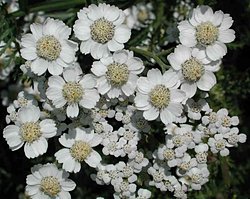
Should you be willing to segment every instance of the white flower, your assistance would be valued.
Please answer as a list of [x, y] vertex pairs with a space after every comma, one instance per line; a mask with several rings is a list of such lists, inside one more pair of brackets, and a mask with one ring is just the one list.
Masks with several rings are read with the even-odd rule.
[[5, 128], [3, 132], [3, 136], [6, 140], [9, 146], [12, 151], [18, 150], [20, 148], [24, 145], [24, 151], [27, 158], [34, 158], [45, 153], [47, 151], [48, 145], [47, 139], [52, 137], [56, 135], [57, 129], [54, 121], [50, 119], [45, 119], [41, 121], [39, 120], [40, 116], [40, 111], [38, 107], [32, 105], [30, 106], [19, 109], [17, 117], [17, 121], [16, 125], [9, 125]]
[[152, 13], [153, 8], [152, 3], [147, 3], [146, 5], [143, 3], [139, 3], [139, 4], [132, 6], [132, 7], [125, 10], [124, 11], [127, 17], [126, 18], [126, 24], [127, 24], [129, 28], [134, 29], [140, 30], [143, 27], [145, 27], [152, 22], [155, 18], [155, 16], [153, 12]]
[[68, 117], [77, 117], [79, 113], [79, 106], [89, 109], [94, 108], [96, 104], [100, 97], [96, 89], [95, 88], [96, 82], [94, 78], [91, 74], [87, 74], [81, 77], [82, 73], [81, 69], [77, 67], [72, 68], [67, 68], [63, 73], [63, 78], [60, 76], [51, 76], [48, 81], [48, 88], [46, 92], [48, 99], [52, 100], [53, 105], [57, 108], [60, 108], [67, 104], [66, 112]]
[[184, 153], [186, 154], [180, 159], [179, 159], [177, 167], [177, 172], [176, 170], [177, 175], [181, 176], [185, 175], [187, 171], [188, 171], [192, 168], [198, 165], [197, 164], [196, 158], [191, 158], [191, 157], [188, 153]]
[[235, 127], [231, 128], [229, 132], [228, 132], [223, 135], [225, 139], [226, 138], [228, 142], [228, 145], [226, 146], [231, 147], [236, 146], [236, 147], [238, 146], [238, 142], [241, 143], [245, 143], [247, 138], [246, 134], [240, 133], [242, 134], [237, 134], [239, 133], [239, 129]]
[[122, 95], [129, 96], [133, 94], [135, 90], [138, 77], [137, 75], [141, 73], [144, 69], [144, 66], [142, 60], [136, 57], [133, 57], [133, 51], [122, 50], [121, 51], [117, 51], [111, 56], [102, 59], [93, 63], [91, 70], [98, 78], [97, 81], [97, 86], [99, 93], [103, 95], [107, 94], [109, 98], [117, 98]]
[[75, 23], [74, 27], [74, 31], [77, 38], [82, 41], [80, 48], [81, 52], [85, 54], [91, 53], [91, 56], [96, 59], [99, 59], [103, 57], [107, 57], [110, 53], [124, 48], [124, 44], [129, 40], [131, 33], [131, 29], [127, 25], [123, 24], [125, 20], [125, 15], [122, 10], [114, 6], [103, 3], [98, 5], [91, 4], [88, 8], [84, 8], [77, 13], [78, 19]]
[[140, 188], [138, 191], [138, 197], [137, 195], [136, 199], [149, 199], [151, 196], [151, 191], [148, 191], [150, 190]]
[[54, 164], [50, 164], [42, 165], [38, 164], [31, 168], [31, 170], [32, 174], [28, 175], [26, 179], [27, 186], [26, 187], [26, 191], [29, 196], [33, 199], [71, 199], [71, 194], [70, 196], [69, 191], [71, 191], [75, 189], [76, 185], [72, 180], [68, 179], [69, 175], [68, 173], [63, 170], [59, 170]]
[[114, 190], [118, 193], [120, 193], [122, 197], [121, 197], [122, 199], [125, 195], [125, 197], [130, 198], [132, 194], [133, 195], [136, 191], [136, 184], [132, 183], [131, 184], [128, 180], [120, 178], [119, 178], [116, 181], [115, 185], [114, 183]]
[[157, 188], [161, 189], [162, 186], [164, 186], [164, 179], [166, 179], [169, 173], [167, 169], [168, 169], [167, 164], [166, 166], [163, 162], [163, 164], [154, 163], [154, 165], [148, 168], [147, 172], [149, 172], [147, 173], [153, 177], [153, 180], [149, 182], [150, 187], [151, 186], [155, 186]]
[[207, 154], [208, 150], [208, 145], [203, 143], [198, 144], [200, 145], [195, 146], [195, 150], [196, 154], [195, 156], [198, 163], [201, 164], [206, 164], [207, 160], [208, 152]]
[[210, 61], [206, 57], [205, 51], [197, 48], [192, 49], [182, 45], [178, 45], [175, 49], [174, 53], [172, 53], [167, 57], [173, 69], [178, 75], [182, 84], [181, 86], [181, 90], [185, 91], [188, 97], [190, 98], [195, 95], [197, 90], [197, 86], [201, 91], [209, 91], [216, 83], [216, 78], [213, 72], [212, 68]]
[[102, 159], [98, 152], [97, 152], [92, 148], [100, 144], [102, 140], [100, 136], [97, 134], [92, 133], [94, 132], [88, 133], [86, 131], [79, 128], [76, 128], [74, 132], [72, 132], [69, 134], [64, 134], [59, 138], [59, 142], [66, 148], [64, 148], [55, 153], [56, 158], [59, 163], [63, 163], [63, 168], [67, 171], [76, 173], [80, 171], [81, 167], [81, 162], [85, 162], [91, 167], [97, 167]]
[[165, 145], [160, 145], [160, 146], [157, 151], [156, 153], [158, 158], [161, 160], [165, 160], [168, 166], [170, 167], [174, 167], [176, 166], [178, 162], [178, 158], [176, 158], [177, 156], [176, 157], [176, 152], [173, 148], [169, 148]]
[[181, 103], [185, 97], [185, 93], [177, 88], [176, 90], [177, 84], [177, 79], [173, 72], [167, 71], [162, 75], [159, 69], [152, 69], [147, 72], [147, 77], [140, 77], [137, 82], [138, 91], [134, 100], [136, 108], [143, 111], [143, 115], [145, 119], [150, 121], [157, 119], [159, 115], [162, 122], [165, 124], [171, 123], [175, 121], [177, 116], [180, 116], [183, 108]]
[[216, 123], [216, 127], [218, 128], [218, 132], [223, 134], [229, 131], [230, 131], [230, 127], [233, 126], [237, 126], [239, 123], [239, 118], [237, 116], [229, 117], [228, 114], [228, 110], [224, 108], [222, 109], [220, 109], [217, 113], [217, 117], [218, 119]]
[[198, 168], [197, 169], [196, 167], [191, 169], [187, 172], [186, 176], [181, 178], [180, 180], [181, 182], [191, 186], [192, 189], [196, 190], [200, 190], [202, 185], [208, 182], [209, 171], [208, 170], [206, 167]]
[[22, 49], [21, 50], [21, 56], [27, 60], [32, 61], [31, 66], [31, 71], [39, 76], [45, 73], [47, 69], [51, 75], [58, 75], [62, 73], [64, 68], [69, 66], [75, 59], [75, 53], [78, 48], [76, 43], [72, 41], [68, 40], [72, 30], [61, 21], [48, 18], [43, 24], [39, 24], [33, 23], [30, 27], [32, 34], [26, 34], [22, 37], [21, 42]]
[[188, 115], [189, 118], [195, 120], [200, 120], [201, 118], [201, 111], [206, 112], [210, 110], [209, 106], [205, 99], [199, 99], [197, 102], [192, 99], [188, 99], [186, 103], [186, 104]]
[[228, 144], [226, 140], [224, 139], [222, 134], [217, 134], [213, 137], [215, 138], [209, 138], [208, 140], [208, 144], [210, 147], [211, 152], [216, 153], [220, 152], [221, 157], [222, 156], [226, 156], [229, 155], [229, 151], [226, 147]]
[[227, 46], [223, 43], [228, 43], [232, 42], [235, 38], [235, 30], [229, 29], [232, 25], [233, 21], [229, 14], [225, 14], [221, 11], [214, 12], [209, 6], [205, 6], [201, 5], [194, 9], [191, 15], [188, 20], [183, 21], [179, 23], [178, 28], [180, 32], [180, 37], [179, 35], [180, 42], [184, 45], [188, 47], [192, 47], [197, 46], [204, 48], [208, 57], [213, 61], [221, 59], [227, 52]]
[[129, 165], [130, 165], [134, 168], [134, 172], [136, 173], [140, 173], [143, 167], [145, 167], [149, 164], [149, 160], [146, 158], [145, 158], [143, 153], [139, 151], [132, 151], [132, 152], [128, 154], [129, 160]]

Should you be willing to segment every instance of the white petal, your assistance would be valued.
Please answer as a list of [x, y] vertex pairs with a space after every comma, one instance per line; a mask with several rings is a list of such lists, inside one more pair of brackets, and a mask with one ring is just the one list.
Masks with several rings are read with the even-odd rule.
[[63, 70], [63, 67], [60, 65], [55, 61], [51, 62], [48, 66], [48, 70], [50, 74], [54, 75], [58, 75], [62, 74]]
[[36, 40], [40, 39], [42, 36], [43, 31], [42, 30], [42, 25], [40, 24], [36, 24], [34, 23], [30, 25], [30, 29]]
[[150, 109], [143, 112], [143, 115], [145, 119], [151, 121], [156, 119], [159, 115], [159, 110], [153, 107], [150, 108]]
[[208, 56], [211, 60], [215, 61], [222, 58], [225, 54], [226, 56], [227, 50], [227, 46], [226, 48], [225, 44], [222, 43], [217, 41], [218, 42], [214, 42], [216, 43], [212, 45], [207, 47], [206, 50], [206, 52]]
[[18, 116], [22, 123], [29, 122], [37, 122], [39, 120], [40, 116], [40, 112], [39, 108], [32, 105], [33, 106], [30, 106], [19, 109], [18, 114]]
[[40, 76], [41, 75], [47, 70], [49, 63], [43, 59], [42, 58], [38, 58], [32, 62], [31, 65], [31, 71], [36, 74]]
[[100, 163], [100, 162], [102, 159], [99, 153], [98, 153], [94, 150], [93, 149], [89, 156], [85, 159], [85, 162], [91, 167], [96, 168]]
[[205, 71], [204, 75], [203, 75], [197, 83], [197, 87], [201, 90], [205, 91], [209, 91], [216, 83], [216, 78], [214, 74], [210, 71]]
[[161, 84], [162, 82], [162, 74], [160, 70], [158, 69], [152, 69], [148, 71], [147, 76], [148, 79], [152, 85], [154, 85]]
[[57, 130], [55, 122], [51, 119], [45, 119], [39, 123], [41, 132], [43, 132], [43, 136], [46, 138], [50, 138], [56, 135], [57, 131]]
[[99, 77], [100, 76], [106, 75], [105, 74], [107, 70], [107, 67], [106, 66], [101, 63], [103, 62], [97, 61], [93, 62], [93, 64], [91, 70], [95, 75]]
[[197, 87], [195, 83], [191, 83], [185, 82], [181, 85], [181, 90], [182, 90], [186, 93], [186, 97], [189, 98], [193, 97], [195, 94], [197, 90]]
[[229, 43], [233, 41], [234, 41], [235, 37], [235, 31], [231, 29], [227, 29], [229, 30], [220, 31], [219, 34], [218, 40], [224, 43]]
[[82, 86], [84, 89], [90, 89], [95, 87], [96, 85], [96, 81], [93, 76], [94, 75], [89, 74], [85, 74], [87, 75], [84, 75], [80, 82], [79, 82]]
[[73, 103], [73, 104], [68, 105], [66, 110], [67, 116], [73, 118], [78, 116], [79, 112], [79, 107], [77, 103]]
[[123, 25], [118, 26], [115, 30], [114, 37], [117, 42], [122, 43], [126, 43], [129, 39], [131, 35], [131, 29], [129, 29], [127, 25], [121, 24]]

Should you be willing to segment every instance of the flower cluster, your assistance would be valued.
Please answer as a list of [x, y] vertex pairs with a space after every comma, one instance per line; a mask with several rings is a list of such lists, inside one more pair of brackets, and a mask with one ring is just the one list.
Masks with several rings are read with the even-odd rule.
[[[24, 144], [24, 153], [27, 158], [35, 158], [47, 153], [49, 139], [53, 139], [60, 149], [54, 152], [54, 159], [58, 164], [35, 165], [27, 177], [26, 193], [32, 198], [71, 198], [69, 192], [75, 188], [76, 184], [68, 178], [70, 173], [79, 173], [84, 164], [97, 170], [89, 177], [99, 185], [109, 185], [113, 187], [115, 198], [150, 198], [152, 194], [148, 189], [153, 186], [163, 192], [169, 191], [175, 198], [187, 198], [187, 191], [198, 190], [209, 180], [208, 157], [218, 153], [222, 156], [229, 155], [229, 147], [235, 147], [246, 141], [246, 135], [238, 132], [239, 120], [237, 116], [230, 117], [226, 108], [221, 109], [216, 112], [212, 110], [204, 97], [216, 83], [215, 73], [220, 69], [221, 60], [227, 51], [225, 43], [230, 43], [235, 39], [234, 31], [230, 28], [233, 22], [231, 16], [220, 11], [213, 12], [209, 6], [199, 6], [193, 10], [188, 19], [180, 22], [178, 26], [180, 43], [167, 58], [171, 67], [163, 72], [157, 68], [147, 69], [141, 59], [135, 56], [134, 52], [124, 48], [131, 36], [131, 30], [146, 27], [154, 18], [152, 4], [134, 6], [124, 12], [117, 7], [103, 3], [98, 5], [93, 4], [80, 10], [77, 14], [77, 19], [74, 24], [72, 37], [72, 29], [58, 19], [47, 18], [42, 24], [30, 24], [30, 33], [24, 34], [21, 39], [21, 56], [26, 62], [20, 67], [24, 74], [33, 80], [33, 85], [19, 93], [17, 98], [8, 108], [7, 125], [2, 133], [12, 151], [19, 150]], [[93, 58], [89, 72], [85, 73], [85, 68], [78, 61], [76, 54], [79, 50], [83, 57], [88, 54]]]

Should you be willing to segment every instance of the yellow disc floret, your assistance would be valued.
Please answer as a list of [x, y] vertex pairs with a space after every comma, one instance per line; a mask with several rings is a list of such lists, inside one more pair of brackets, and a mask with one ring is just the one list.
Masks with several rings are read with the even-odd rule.
[[129, 77], [129, 73], [128, 66], [126, 64], [122, 64], [116, 63], [115, 62], [109, 65], [108, 65], [107, 69], [106, 76], [112, 86], [119, 87], [123, 85], [127, 82]]
[[73, 145], [70, 150], [70, 152], [73, 158], [77, 160], [78, 162], [82, 162], [84, 160], [88, 157], [92, 150], [91, 146], [87, 143], [83, 141], [76, 141]]
[[114, 35], [115, 27], [113, 23], [104, 18], [101, 18], [97, 20], [90, 26], [90, 30], [91, 38], [95, 41], [99, 43], [104, 44], [111, 40], [113, 40], [112, 39]]
[[205, 70], [202, 64], [196, 59], [192, 57], [193, 58], [191, 58], [183, 63], [182, 66], [182, 73], [185, 80], [192, 82], [196, 82], [201, 78], [204, 73], [204, 69]]
[[27, 122], [23, 124], [22, 124], [20, 128], [21, 134], [21, 138], [22, 136], [23, 141], [25, 141], [29, 143], [31, 143], [39, 139], [42, 134], [40, 130], [40, 127], [38, 123], [32, 122]]
[[53, 61], [56, 60], [59, 56], [61, 52], [61, 46], [60, 42], [53, 36], [51, 35], [47, 35], [42, 37], [37, 41], [36, 47], [36, 51], [38, 56], [45, 59], [49, 61]]
[[67, 102], [71, 104], [73, 103], [77, 103], [81, 100], [84, 93], [82, 86], [78, 83], [74, 82], [67, 82], [63, 87], [62, 91], [63, 95], [63, 96], [67, 101]]
[[159, 109], [162, 109], [168, 106], [170, 101], [170, 91], [166, 86], [159, 84], [161, 85], [156, 85], [151, 91], [149, 95], [151, 104], [155, 107]]
[[205, 46], [213, 44], [218, 38], [219, 34], [219, 29], [210, 22], [204, 22], [202, 23], [196, 27], [196, 38], [197, 40], [200, 44]]
[[61, 187], [59, 182], [57, 178], [52, 176], [48, 176], [43, 178], [42, 177], [40, 188], [40, 190], [46, 194], [47, 195], [51, 197], [53, 197], [57, 196], [57, 194], [61, 191]]

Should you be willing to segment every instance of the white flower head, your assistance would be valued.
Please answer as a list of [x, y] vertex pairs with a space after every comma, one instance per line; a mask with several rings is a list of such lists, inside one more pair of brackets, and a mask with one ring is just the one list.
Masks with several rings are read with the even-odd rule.
[[217, 134], [213, 136], [215, 137], [213, 138], [209, 138], [208, 140], [208, 144], [210, 147], [211, 152], [216, 153], [220, 152], [220, 155], [223, 156], [228, 156], [229, 154], [229, 150], [225, 147], [229, 145], [228, 144], [226, 140], [224, 138], [222, 134]]
[[99, 59], [103, 57], [107, 57], [110, 53], [124, 48], [124, 44], [129, 40], [131, 34], [131, 30], [128, 26], [124, 24], [125, 18], [124, 12], [117, 7], [103, 3], [98, 5], [91, 4], [88, 8], [84, 8], [77, 13], [78, 19], [75, 23], [74, 27], [74, 31], [77, 38], [82, 41], [80, 48], [81, 52], [85, 54], [91, 53], [91, 56], [96, 59]]
[[143, 3], [139, 3], [139, 4], [132, 6], [132, 7], [125, 10], [124, 11], [125, 15], [126, 13], [126, 24], [127, 24], [129, 28], [134, 29], [140, 30], [141, 28], [145, 27], [151, 23], [155, 18], [155, 16], [153, 12], [152, 13], [153, 8], [152, 3], [147, 3], [146, 5]]
[[180, 79], [181, 83], [181, 90], [185, 91], [188, 97], [190, 98], [195, 95], [197, 90], [197, 86], [201, 91], [209, 91], [216, 83], [216, 78], [213, 72], [210, 61], [206, 57], [205, 51], [197, 48], [192, 49], [182, 45], [178, 45], [175, 49], [174, 53], [172, 53], [167, 57], [173, 69], [178, 75]]
[[192, 189], [196, 190], [200, 190], [202, 185], [208, 182], [209, 171], [208, 170], [206, 167], [199, 168], [193, 167], [195, 168], [190, 169], [187, 173], [185, 177], [184, 177], [179, 180], [185, 184], [190, 185]]
[[27, 60], [32, 61], [31, 66], [30, 64], [31, 71], [39, 76], [45, 73], [47, 69], [51, 75], [58, 75], [62, 73], [64, 68], [69, 66], [75, 59], [75, 53], [78, 48], [76, 43], [72, 41], [68, 40], [72, 30], [61, 21], [49, 18], [42, 24], [31, 24], [30, 28], [32, 33], [26, 34], [22, 37], [21, 42], [22, 49], [21, 50], [21, 56]]
[[227, 114], [229, 114], [227, 109], [224, 108], [220, 109], [217, 113], [217, 117], [218, 119], [216, 123], [216, 127], [218, 128], [218, 132], [223, 134], [230, 131], [230, 128], [233, 126], [237, 126], [239, 123], [239, 118], [236, 116], [231, 117]]
[[17, 121], [15, 125], [9, 125], [5, 128], [3, 132], [3, 136], [6, 140], [9, 146], [12, 151], [18, 150], [20, 148], [24, 145], [24, 151], [27, 158], [34, 158], [45, 153], [47, 151], [48, 145], [47, 139], [55, 136], [57, 132], [56, 123], [51, 119], [45, 119], [41, 121], [39, 120], [41, 112], [40, 112], [39, 108], [32, 105], [19, 109], [17, 117], [18, 117]]
[[66, 148], [64, 148], [55, 153], [56, 158], [59, 163], [63, 163], [63, 169], [64, 169], [69, 172], [73, 172], [75, 173], [79, 172], [81, 168], [81, 164], [83, 161], [87, 163], [90, 167], [92, 167], [96, 168], [100, 163], [102, 159], [98, 152], [97, 152], [92, 148], [100, 144], [102, 140], [100, 136], [99, 135], [92, 132], [89, 133], [79, 128], [76, 128], [74, 132], [72, 132], [69, 134], [64, 134], [59, 138], [59, 142]]
[[159, 69], [152, 69], [147, 72], [147, 77], [140, 77], [137, 82], [137, 87], [138, 91], [134, 100], [136, 108], [143, 111], [143, 117], [147, 120], [151, 121], [157, 119], [159, 115], [162, 122], [165, 124], [171, 123], [175, 121], [177, 117], [181, 115], [183, 107], [181, 103], [185, 98], [185, 93], [177, 88], [178, 86], [177, 79], [173, 72], [169, 71], [166, 72], [162, 75]]
[[224, 134], [224, 138], [228, 139], [227, 140], [228, 144], [227, 146], [230, 147], [238, 146], [238, 143], [245, 143], [247, 138], [246, 134], [240, 133], [239, 135], [239, 129], [235, 127], [234, 127], [230, 129], [230, 131]]
[[188, 111], [188, 117], [193, 120], [200, 120], [202, 115], [201, 116], [201, 112], [206, 112], [210, 110], [209, 106], [205, 99], [201, 99], [197, 101], [197, 102], [192, 99], [188, 99], [186, 103], [187, 113]]
[[76, 185], [72, 180], [68, 179], [69, 175], [68, 173], [63, 170], [59, 170], [54, 164], [49, 164], [49, 163], [45, 165], [36, 165], [33, 167], [31, 169], [32, 174], [28, 175], [26, 179], [27, 186], [26, 187], [26, 191], [29, 196], [33, 199], [66, 199], [64, 198], [70, 199], [71, 197], [69, 193], [69, 191], [71, 191], [75, 189]]
[[63, 74], [63, 78], [60, 76], [51, 76], [48, 81], [48, 88], [46, 92], [48, 99], [52, 100], [53, 105], [57, 108], [61, 108], [67, 104], [66, 112], [68, 117], [77, 117], [79, 113], [79, 106], [89, 109], [94, 108], [96, 104], [100, 97], [96, 89], [95, 88], [96, 82], [92, 74], [87, 74], [83, 76], [80, 67], [71, 67], [64, 70]]
[[138, 191], [138, 195], [136, 199], [149, 199], [151, 196], [151, 191], [148, 191], [150, 190], [140, 188]]
[[225, 14], [221, 11], [214, 12], [209, 6], [202, 5], [194, 9], [190, 16], [188, 20], [183, 21], [179, 23], [178, 28], [180, 32], [180, 37], [179, 35], [180, 42], [184, 45], [188, 47], [193, 47], [198, 46], [204, 48], [209, 59], [215, 61], [221, 59], [227, 52], [227, 46], [223, 43], [228, 43], [232, 42], [235, 38], [235, 30], [229, 29], [232, 25], [233, 21], [229, 14]]
[[109, 98], [117, 98], [120, 96], [124, 95], [128, 97], [134, 93], [136, 86], [136, 82], [138, 78], [137, 74], [139, 74], [144, 70], [144, 66], [142, 60], [136, 57], [133, 57], [133, 51], [122, 50], [121, 51], [117, 51], [111, 56], [102, 59], [93, 63], [91, 70], [97, 77], [97, 84], [98, 92], [103, 95], [107, 94]]

